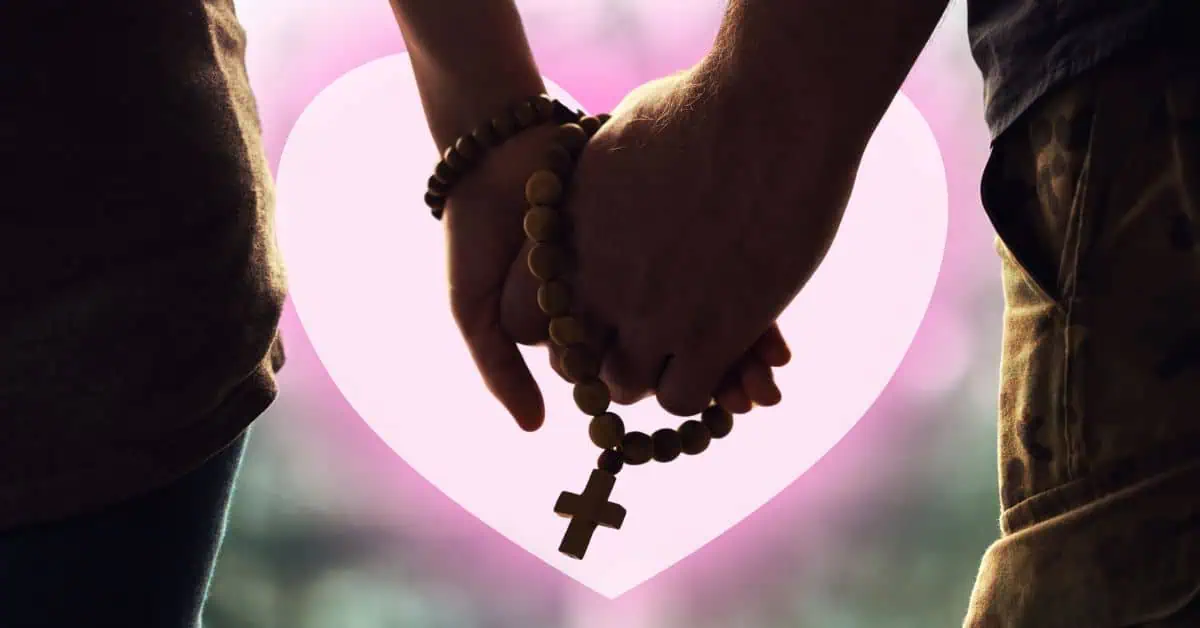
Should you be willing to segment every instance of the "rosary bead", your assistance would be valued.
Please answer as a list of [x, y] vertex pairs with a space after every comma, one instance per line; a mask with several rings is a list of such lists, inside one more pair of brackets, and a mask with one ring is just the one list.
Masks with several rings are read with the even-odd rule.
[[463, 158], [469, 162], [474, 162], [481, 158], [485, 152], [485, 148], [473, 137], [469, 135], [460, 138], [454, 143], [454, 148]]
[[535, 205], [526, 212], [523, 223], [525, 233], [527, 237], [535, 242], [543, 243], [558, 240], [563, 232], [563, 219], [559, 211], [551, 207], [542, 205]]
[[607, 449], [599, 455], [597, 462], [597, 468], [610, 474], [615, 475], [622, 469], [624, 462], [621, 453], [613, 449]]
[[589, 424], [588, 430], [591, 441], [598, 447], [602, 449], [613, 449], [621, 445], [625, 434], [624, 422], [616, 414], [608, 413], [603, 413], [594, 417]]
[[601, 127], [601, 123], [598, 118], [591, 116], [586, 116], [580, 119], [579, 124], [581, 127], [589, 137], [593, 136]]
[[585, 145], [588, 140], [588, 135], [579, 124], [571, 123], [560, 125], [556, 133], [556, 141], [560, 145], [572, 155], [578, 155]]
[[449, 167], [456, 171], [461, 172], [467, 169], [469, 165], [468, 161], [453, 145], [446, 148], [443, 153], [442, 159]]
[[568, 347], [562, 352], [561, 367], [567, 378], [574, 382], [583, 382], [598, 377], [601, 367], [600, 359], [593, 351], [583, 344], [575, 344]]
[[569, 316], [563, 316], [550, 319], [548, 331], [552, 341], [561, 346], [567, 346], [585, 343], [587, 339], [586, 329], [579, 319]]
[[500, 144], [502, 140], [496, 133], [489, 122], [478, 127], [471, 133], [471, 137], [483, 147], [488, 148], [494, 147]]
[[621, 449], [624, 460], [627, 464], [634, 465], [639, 465], [644, 464], [650, 461], [653, 455], [653, 442], [650, 436], [642, 432], [631, 432], [626, 434], [622, 440]]
[[565, 254], [560, 248], [544, 244], [535, 244], [530, 250], [527, 257], [527, 262], [529, 269], [534, 276], [542, 281], [546, 281], [557, 278], [563, 271], [565, 264]]
[[552, 172], [559, 176], [561, 180], [565, 180], [569, 178], [574, 168], [575, 164], [574, 159], [569, 151], [561, 145], [554, 144], [547, 155], [548, 169]]
[[445, 185], [452, 185], [458, 180], [458, 172], [445, 161], [444, 160], [440, 160], [435, 168], [434, 177]]
[[525, 190], [526, 200], [532, 205], [552, 205], [561, 200], [563, 193], [563, 186], [561, 181], [555, 173], [548, 170], [539, 170], [531, 175], [526, 184]]
[[445, 208], [446, 197], [430, 191], [425, 193], [424, 200], [426, 205], [432, 209], [436, 209], [439, 210]]
[[553, 114], [553, 103], [546, 95], [539, 95], [532, 98], [531, 101], [535, 113], [539, 122], [545, 122], [550, 120]]
[[679, 434], [673, 429], [665, 428], [656, 431], [652, 435], [653, 449], [653, 458], [659, 462], [666, 463], [674, 460], [680, 455], [682, 446]]
[[681, 441], [681, 453], [688, 455], [698, 455], [707, 449], [711, 441], [711, 434], [706, 426], [702, 422], [695, 420], [687, 420], [682, 423], [677, 430]]
[[564, 314], [570, 309], [570, 290], [564, 282], [552, 280], [542, 284], [539, 288], [537, 294], [537, 301], [540, 308], [547, 316], [556, 317]]
[[512, 114], [508, 112], [494, 118], [491, 122], [492, 128], [499, 140], [504, 141], [508, 139], [517, 132], [517, 123]]
[[450, 187], [444, 182], [440, 180], [435, 176], [431, 176], [427, 182], [427, 188], [429, 192], [438, 195], [445, 196]]
[[727, 435], [731, 432], [733, 425], [733, 417], [728, 411], [718, 405], [713, 405], [702, 411], [701, 420], [708, 429], [712, 438], [719, 439]]
[[573, 391], [574, 399], [578, 408], [585, 414], [591, 416], [599, 416], [607, 411], [611, 403], [611, 395], [607, 384], [598, 379], [591, 379], [576, 384]]
[[537, 116], [532, 102], [526, 101], [516, 106], [513, 113], [515, 119], [517, 123], [517, 128], [522, 129], [526, 129], [537, 123]]

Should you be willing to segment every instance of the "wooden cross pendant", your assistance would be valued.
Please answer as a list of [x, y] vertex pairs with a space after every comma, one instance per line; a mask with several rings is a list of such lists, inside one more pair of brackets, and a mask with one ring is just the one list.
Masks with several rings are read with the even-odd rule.
[[615, 476], [599, 469], [594, 469], [581, 495], [564, 491], [560, 495], [554, 507], [555, 513], [571, 519], [559, 548], [560, 552], [577, 559], [583, 559], [597, 525], [619, 530], [627, 513], [623, 506], [607, 501], [615, 484]]

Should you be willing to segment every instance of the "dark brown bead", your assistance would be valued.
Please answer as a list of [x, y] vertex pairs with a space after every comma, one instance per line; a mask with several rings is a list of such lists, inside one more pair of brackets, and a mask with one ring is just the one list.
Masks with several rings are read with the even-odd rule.
[[597, 462], [597, 468], [615, 476], [623, 467], [624, 461], [621, 453], [613, 449], [607, 449], [599, 455]]
[[566, 346], [585, 343], [587, 338], [586, 328], [579, 319], [569, 316], [561, 316], [550, 319], [548, 331], [552, 341], [561, 346]]
[[588, 347], [582, 344], [574, 344], [565, 348], [562, 354], [560, 365], [567, 378], [574, 382], [588, 381], [599, 376], [601, 365], [599, 357]]
[[540, 243], [551, 242], [559, 240], [564, 230], [564, 223], [561, 213], [552, 207], [540, 205], [535, 205], [526, 212], [523, 223], [525, 233], [529, 239]]
[[653, 457], [656, 461], [664, 463], [672, 461], [680, 455], [682, 446], [679, 434], [673, 429], [665, 428], [656, 431], [652, 435], [653, 449]]
[[556, 174], [563, 180], [568, 179], [573, 173], [576, 165], [575, 160], [569, 152], [562, 145], [555, 144], [550, 150], [547, 155], [547, 161], [548, 169]]
[[526, 200], [532, 205], [552, 205], [561, 200], [564, 191], [562, 183], [557, 174], [548, 170], [540, 170], [533, 173], [527, 181], [525, 189]]
[[445, 196], [439, 195], [432, 192], [426, 192], [424, 199], [425, 204], [432, 209], [443, 209], [447, 200]]
[[497, 135], [490, 122], [488, 122], [478, 127], [471, 133], [471, 137], [483, 147], [488, 148], [494, 147], [502, 143], [502, 139]]
[[566, 314], [571, 305], [570, 290], [566, 283], [559, 281], [551, 280], [540, 285], [537, 294], [537, 301], [540, 309], [549, 316], [554, 317]]
[[448, 185], [452, 185], [457, 181], [459, 173], [445, 161], [443, 160], [436, 165], [434, 176], [443, 183]]
[[712, 438], [719, 439], [724, 437], [731, 432], [733, 425], [733, 419], [732, 414], [718, 405], [713, 405], [702, 411], [701, 420], [708, 429]]
[[527, 101], [519, 104], [514, 108], [513, 113], [514, 118], [517, 124], [517, 129], [526, 129], [537, 123], [537, 116], [532, 102]]
[[677, 430], [681, 441], [681, 450], [683, 454], [690, 455], [698, 455], [707, 449], [711, 441], [711, 434], [708, 429], [702, 422], [694, 420], [687, 420], [682, 423]]
[[653, 453], [653, 442], [650, 436], [642, 432], [634, 432], [626, 433], [620, 445], [624, 460], [627, 464], [634, 465], [639, 465], [647, 463], [652, 459]]
[[583, 413], [592, 416], [598, 416], [604, 414], [608, 409], [611, 403], [611, 396], [610, 391], [606, 383], [598, 379], [591, 379], [576, 384], [573, 391], [573, 396], [577, 406]]
[[539, 280], [546, 281], [557, 278], [565, 269], [565, 254], [563, 250], [554, 246], [543, 244], [535, 244], [529, 252], [527, 258], [527, 263], [530, 271]]
[[535, 113], [539, 122], [547, 122], [552, 118], [553, 112], [553, 103], [549, 97], [545, 95], [538, 95], [531, 99]]
[[517, 129], [517, 123], [511, 112], [507, 112], [498, 116], [491, 121], [491, 128], [502, 143], [516, 133]]
[[602, 114], [597, 114], [596, 118], [600, 121], [601, 125], [605, 124], [610, 120], [612, 116], [607, 113], [600, 113]]
[[440, 180], [435, 176], [431, 176], [427, 182], [427, 187], [428, 191], [438, 195], [445, 196], [451, 187], [441, 180]]
[[460, 173], [464, 171], [469, 167], [470, 163], [453, 145], [445, 149], [442, 157], [444, 162], [451, 168]]
[[579, 124], [581, 127], [589, 137], [593, 136], [601, 127], [601, 123], [598, 118], [591, 116], [586, 116], [580, 119]]
[[555, 98], [552, 102], [553, 111], [552, 120], [557, 124], [563, 124], [576, 121], [578, 119], [575, 113], [573, 112], [560, 101]]
[[444, 208], [431, 208], [430, 212], [433, 218], [438, 221], [442, 220], [444, 212]]
[[578, 155], [588, 141], [588, 135], [579, 124], [569, 123], [558, 126], [555, 139], [557, 143], [565, 149], [572, 155]]
[[486, 151], [477, 139], [469, 135], [460, 138], [455, 142], [454, 147], [457, 152], [466, 160], [473, 163], [478, 161]]
[[620, 446], [625, 435], [624, 423], [620, 417], [612, 413], [601, 413], [590, 420], [588, 431], [591, 441], [598, 447], [602, 449], [612, 449]]

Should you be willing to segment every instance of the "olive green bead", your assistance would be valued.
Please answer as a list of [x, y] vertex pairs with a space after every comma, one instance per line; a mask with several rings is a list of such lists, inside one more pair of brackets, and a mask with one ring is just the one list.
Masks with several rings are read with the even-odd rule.
[[597, 468], [615, 476], [623, 467], [624, 461], [621, 453], [613, 449], [607, 449], [599, 455], [597, 462]]
[[556, 174], [564, 180], [570, 177], [574, 170], [575, 166], [575, 158], [563, 147], [556, 144], [547, 152], [547, 159], [548, 169]]
[[602, 449], [612, 449], [620, 446], [625, 435], [624, 423], [620, 417], [612, 413], [603, 413], [596, 416], [590, 421], [588, 431], [591, 442]]
[[555, 135], [555, 141], [572, 155], [577, 155], [581, 151], [588, 141], [588, 135], [579, 124], [572, 123], [568, 123], [559, 126]]
[[587, 332], [582, 322], [577, 318], [570, 316], [561, 316], [550, 319], [548, 330], [551, 340], [561, 346], [566, 346], [585, 343], [587, 339]]
[[567, 313], [571, 304], [570, 291], [568, 286], [563, 282], [554, 280], [540, 284], [537, 294], [537, 302], [541, 310], [549, 316], [556, 317]]
[[585, 414], [592, 416], [597, 416], [606, 412], [611, 405], [611, 393], [606, 383], [598, 379], [590, 379], [576, 384], [573, 391], [573, 397], [578, 408]]
[[454, 147], [458, 154], [467, 161], [472, 163], [476, 162], [483, 156], [486, 151], [479, 141], [472, 136], [468, 135], [460, 138], [455, 142]]
[[580, 126], [589, 137], [595, 134], [601, 128], [601, 123], [598, 118], [591, 116], [587, 116], [580, 119], [579, 124]]
[[540, 170], [533, 173], [527, 181], [525, 189], [526, 200], [532, 205], [553, 205], [562, 199], [564, 190], [562, 182], [557, 174], [549, 170]]
[[565, 270], [565, 252], [554, 246], [543, 244], [535, 244], [530, 250], [527, 257], [528, 268], [535, 277], [543, 281], [547, 281], [556, 278]]
[[523, 223], [524, 230], [527, 237], [535, 242], [544, 243], [559, 240], [564, 231], [564, 221], [560, 212], [554, 208], [542, 205], [535, 205], [526, 212]]
[[656, 461], [664, 463], [672, 461], [680, 455], [682, 446], [679, 434], [673, 429], [665, 428], [656, 431], [652, 434], [653, 450], [653, 457]]
[[677, 430], [680, 436], [682, 453], [688, 455], [698, 455], [707, 449], [711, 441], [712, 436], [708, 429], [702, 422], [695, 420], [687, 420], [682, 423]]
[[703, 411], [701, 418], [702, 423], [707, 427], [712, 438], [719, 439], [727, 435], [731, 432], [733, 425], [733, 418], [731, 413], [718, 405], [712, 405]]
[[563, 351], [560, 363], [561, 368], [566, 377], [573, 382], [583, 382], [598, 377], [601, 367], [599, 356], [587, 346], [580, 344], [574, 344], [566, 347]]
[[621, 442], [621, 450], [625, 463], [632, 465], [639, 465], [647, 463], [652, 459], [653, 453], [653, 442], [650, 436], [642, 432], [634, 432], [626, 433]]

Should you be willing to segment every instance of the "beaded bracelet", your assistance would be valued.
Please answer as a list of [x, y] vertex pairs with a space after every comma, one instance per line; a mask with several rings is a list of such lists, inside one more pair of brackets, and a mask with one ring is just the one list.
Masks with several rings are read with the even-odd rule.
[[582, 111], [574, 112], [559, 101], [544, 94], [539, 94], [507, 108], [489, 121], [482, 124], [469, 134], [459, 138], [444, 150], [433, 174], [428, 181], [424, 200], [435, 219], [441, 220], [447, 198], [455, 185], [483, 160], [488, 150], [496, 148], [521, 132], [547, 122], [560, 124], [577, 121], [585, 115]]
[[626, 432], [622, 418], [610, 411], [611, 390], [599, 377], [602, 357], [591, 345], [596, 336], [573, 310], [570, 288], [566, 281], [567, 265], [566, 221], [560, 210], [578, 158], [587, 142], [610, 119], [608, 115], [587, 116], [580, 112], [571, 120], [555, 120], [558, 126], [548, 157], [549, 169], [535, 171], [526, 182], [525, 196], [529, 206], [524, 217], [524, 233], [533, 244], [526, 261], [530, 272], [540, 281], [536, 299], [539, 307], [549, 318], [549, 339], [562, 348], [559, 369], [574, 386], [573, 395], [577, 407], [591, 418], [588, 430], [590, 440], [602, 450], [582, 493], [562, 492], [555, 503], [554, 513], [571, 520], [558, 550], [571, 558], [583, 559], [597, 526], [620, 529], [627, 513], [624, 507], [609, 500], [617, 475], [625, 465], [641, 465], [653, 460], [666, 464], [682, 455], [696, 456], [706, 450], [714, 439], [726, 437], [734, 427], [732, 414], [714, 402], [697, 419], [684, 420], [677, 429], [664, 428], [649, 434], [637, 431]]

